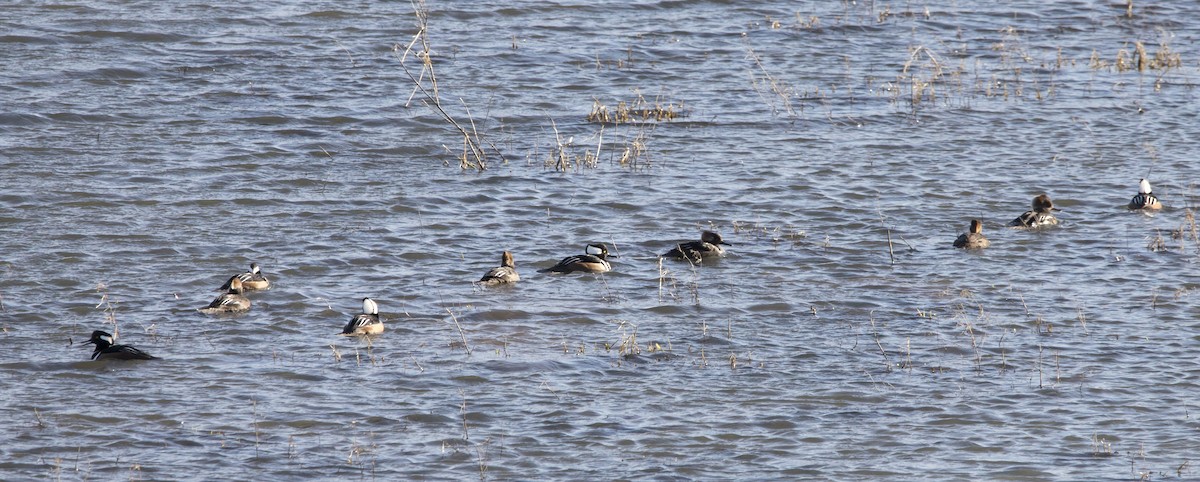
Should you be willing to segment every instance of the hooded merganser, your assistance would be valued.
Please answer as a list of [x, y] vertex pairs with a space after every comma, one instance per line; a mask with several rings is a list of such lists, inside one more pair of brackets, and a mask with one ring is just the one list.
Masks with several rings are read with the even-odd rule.
[[[236, 276], [241, 282], [244, 290], [265, 290], [270, 288], [270, 281], [261, 273], [258, 264], [251, 262], [249, 271]], [[231, 286], [228, 282], [218, 289], [222, 291], [227, 291]]]
[[661, 256], [681, 259], [686, 259], [692, 262], [699, 262], [706, 258], [717, 258], [725, 256], [725, 250], [719, 245], [724, 245], [731, 246], [731, 244], [724, 242], [720, 234], [710, 231], [703, 231], [700, 241], [692, 241], [678, 244], [674, 248]]
[[1008, 226], [1013, 227], [1035, 228], [1040, 227], [1057, 225], [1059, 222], [1051, 211], [1061, 211], [1054, 207], [1052, 202], [1048, 195], [1042, 194], [1035, 197], [1031, 204], [1032, 209], [1026, 212], [1009, 223]]
[[955, 240], [953, 246], [957, 248], [978, 249], [986, 248], [990, 246], [990, 242], [982, 233], [982, 222], [974, 218], [970, 224], [969, 232], [961, 235]]
[[95, 344], [95, 349], [91, 357], [92, 360], [103, 360], [107, 359], [124, 360], [142, 360], [159, 359], [143, 351], [128, 345], [114, 344], [114, 337], [109, 333], [100, 330], [96, 330], [91, 334], [91, 338], [84, 344]]
[[1162, 208], [1162, 205], [1152, 191], [1149, 181], [1145, 179], [1140, 179], [1138, 194], [1133, 197], [1127, 207], [1132, 210], [1141, 209], [1157, 210]]
[[605, 244], [600, 243], [595, 243], [586, 245], [585, 254], [572, 256], [563, 259], [555, 265], [549, 268], [539, 270], [539, 272], [545, 272], [568, 273], [579, 271], [594, 273], [603, 273], [611, 270], [611, 265], [606, 259], [608, 256], [608, 251]]
[[251, 306], [251, 301], [243, 295], [243, 285], [239, 275], [234, 275], [226, 284], [227, 288], [227, 292], [222, 294], [212, 301], [207, 307], [198, 310], [207, 314], [230, 313], [239, 313], [248, 311]]
[[512, 254], [508, 251], [503, 251], [502, 256], [501, 265], [490, 270], [479, 280], [480, 283], [488, 285], [504, 284], [517, 282], [520, 278], [516, 270]]
[[377, 304], [369, 298], [363, 298], [362, 313], [355, 316], [347, 323], [343, 330], [342, 335], [378, 335], [384, 331], [384, 326], [379, 318]]

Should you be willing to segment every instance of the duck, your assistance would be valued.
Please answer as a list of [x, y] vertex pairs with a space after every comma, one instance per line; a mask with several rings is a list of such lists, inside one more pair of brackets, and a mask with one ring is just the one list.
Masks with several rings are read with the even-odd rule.
[[378, 306], [371, 298], [363, 298], [362, 303], [362, 313], [355, 316], [346, 324], [341, 334], [347, 336], [378, 335], [384, 331], [384, 327], [378, 315]]
[[1040, 194], [1034, 198], [1031, 204], [1031, 210], [1026, 212], [1009, 223], [1009, 227], [1034, 228], [1057, 225], [1059, 221], [1052, 213], [1052, 211], [1061, 211], [1054, 207], [1050, 197], [1046, 194]]
[[96, 330], [92, 332], [90, 339], [84, 344], [95, 344], [95, 349], [90, 360], [104, 360], [108, 359], [117, 360], [150, 360], [158, 358], [132, 346], [126, 345], [115, 344], [113, 335], [107, 332], [100, 330]]
[[244, 290], [240, 275], [233, 275], [226, 284], [227, 291], [216, 298], [206, 307], [198, 310], [207, 314], [232, 313], [240, 313], [248, 311], [251, 306], [251, 302], [247, 297], [243, 295]]
[[492, 268], [478, 281], [482, 284], [489, 285], [494, 285], [514, 283], [520, 280], [519, 274], [517, 273], [512, 253], [508, 251], [503, 251], [501, 258], [501, 262], [500, 266]]
[[689, 260], [694, 263], [703, 261], [703, 259], [724, 257], [726, 251], [720, 245], [732, 246], [731, 244], [724, 242], [721, 235], [715, 232], [706, 230], [702, 232], [700, 240], [681, 243], [677, 244], [673, 249], [662, 255], [664, 257]]
[[592, 243], [585, 246], [585, 254], [566, 257], [550, 268], [539, 270], [539, 272], [569, 273], [579, 271], [593, 273], [603, 273], [611, 270], [611, 265], [606, 259], [609, 254], [606, 245], [599, 243]]
[[969, 232], [960, 235], [954, 242], [953, 246], [957, 248], [976, 249], [982, 249], [990, 246], [990, 242], [982, 233], [982, 225], [981, 221], [977, 219], [973, 219], [970, 224]]
[[1128, 209], [1135, 210], [1140, 209], [1157, 210], [1161, 209], [1162, 205], [1157, 198], [1153, 195], [1151, 186], [1148, 180], [1142, 178], [1139, 183], [1139, 189], [1138, 194], [1133, 197], [1128, 205]]
[[[242, 283], [243, 289], [249, 291], [267, 290], [270, 286], [270, 280], [261, 273], [258, 263], [251, 262], [249, 271], [236, 276]], [[222, 291], [227, 291], [230, 287], [228, 282], [218, 289]]]

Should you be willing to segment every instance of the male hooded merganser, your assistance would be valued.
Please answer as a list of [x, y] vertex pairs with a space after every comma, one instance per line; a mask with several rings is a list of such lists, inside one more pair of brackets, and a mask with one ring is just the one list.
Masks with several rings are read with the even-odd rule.
[[91, 338], [84, 344], [95, 344], [95, 349], [91, 357], [92, 360], [103, 360], [107, 359], [124, 360], [148, 360], [157, 358], [143, 351], [128, 345], [114, 344], [114, 337], [109, 333], [100, 330], [96, 330], [91, 334]]
[[[241, 282], [244, 290], [267, 290], [270, 286], [270, 281], [261, 273], [258, 264], [251, 262], [249, 271], [236, 276]], [[228, 282], [218, 289], [222, 291], [227, 291], [230, 287]]]
[[239, 313], [248, 311], [251, 307], [251, 303], [249, 299], [243, 295], [243, 285], [239, 275], [234, 275], [226, 284], [227, 288], [227, 292], [222, 294], [212, 301], [207, 307], [198, 310], [207, 314], [230, 313]]
[[363, 298], [363, 302], [362, 313], [355, 316], [347, 323], [343, 330], [342, 335], [376, 335], [384, 332], [384, 326], [379, 318], [377, 304], [369, 298]]
[[1162, 205], [1152, 191], [1149, 181], [1145, 179], [1141, 179], [1139, 185], [1139, 193], [1133, 197], [1127, 207], [1132, 210], [1141, 209], [1157, 210], [1162, 208]]
[[1009, 223], [1008, 226], [1013, 227], [1035, 228], [1039, 227], [1057, 225], [1059, 222], [1051, 211], [1061, 211], [1054, 207], [1052, 202], [1048, 195], [1042, 194], [1035, 197], [1031, 204], [1032, 209], [1026, 212]]
[[600, 243], [588, 244], [585, 250], [585, 254], [572, 256], [563, 259], [555, 265], [549, 268], [539, 270], [539, 272], [545, 272], [568, 273], [579, 271], [594, 273], [603, 273], [611, 270], [611, 265], [606, 259], [608, 256], [608, 251], [605, 244]]
[[717, 258], [725, 256], [725, 250], [719, 245], [725, 245], [729, 246], [732, 244], [724, 242], [720, 234], [710, 231], [703, 231], [700, 241], [692, 241], [679, 244], [674, 248], [661, 256], [681, 259], [686, 259], [692, 262], [699, 262], [706, 258]]
[[504, 284], [517, 282], [520, 278], [516, 270], [512, 254], [508, 251], [503, 251], [501, 265], [490, 270], [479, 280], [480, 283], [488, 285]]
[[982, 233], [982, 222], [974, 218], [970, 224], [969, 232], [961, 235], [955, 240], [953, 246], [957, 248], [978, 249], [986, 248], [990, 246], [990, 242]]

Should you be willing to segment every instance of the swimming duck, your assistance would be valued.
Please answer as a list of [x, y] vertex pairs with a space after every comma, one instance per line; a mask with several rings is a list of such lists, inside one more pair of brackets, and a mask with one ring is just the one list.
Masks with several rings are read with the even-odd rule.
[[[236, 276], [241, 281], [244, 290], [267, 290], [270, 286], [270, 281], [261, 272], [258, 264], [251, 262], [249, 271]], [[226, 291], [230, 288], [228, 281], [227, 283], [219, 288], [219, 290]]]
[[1057, 225], [1059, 222], [1051, 211], [1061, 211], [1054, 207], [1052, 202], [1048, 195], [1044, 194], [1040, 194], [1034, 198], [1031, 204], [1032, 209], [1026, 212], [1009, 223], [1008, 226], [1013, 227], [1035, 228], [1039, 227]]
[[91, 338], [84, 344], [95, 344], [95, 349], [91, 357], [92, 360], [103, 360], [107, 359], [124, 360], [143, 360], [158, 359], [158, 358], [131, 346], [126, 345], [114, 344], [114, 337], [109, 333], [100, 330], [96, 330], [91, 334]]
[[1138, 194], [1133, 197], [1127, 207], [1132, 210], [1141, 209], [1157, 210], [1162, 208], [1162, 205], [1152, 191], [1149, 181], [1145, 179], [1140, 179]]
[[957, 248], [976, 249], [982, 249], [990, 246], [990, 242], [982, 233], [982, 222], [974, 218], [970, 224], [969, 232], [961, 235], [955, 240], [953, 246]]
[[490, 270], [479, 280], [480, 284], [493, 285], [518, 282], [520, 278], [516, 270], [512, 254], [508, 251], [502, 252], [501, 265]]
[[585, 254], [572, 256], [563, 259], [555, 265], [549, 268], [539, 270], [539, 272], [545, 272], [568, 273], [579, 271], [594, 273], [603, 273], [611, 270], [611, 265], [606, 259], [608, 256], [608, 251], [605, 244], [600, 243], [595, 243], [586, 245]]
[[720, 234], [710, 231], [703, 231], [700, 241], [692, 241], [678, 244], [672, 249], [661, 256], [680, 259], [686, 259], [692, 262], [699, 262], [706, 258], [717, 258], [725, 256], [725, 250], [719, 245], [724, 245], [731, 246], [731, 244], [724, 242]]
[[207, 314], [230, 313], [239, 313], [248, 311], [251, 306], [251, 301], [243, 295], [243, 285], [239, 275], [234, 275], [226, 284], [227, 288], [227, 292], [222, 294], [213, 300], [207, 307], [198, 310]]
[[376, 335], [384, 332], [384, 326], [379, 318], [377, 304], [369, 298], [363, 298], [363, 302], [362, 313], [355, 316], [350, 320], [344, 328], [341, 334], [349, 336], [362, 335]]

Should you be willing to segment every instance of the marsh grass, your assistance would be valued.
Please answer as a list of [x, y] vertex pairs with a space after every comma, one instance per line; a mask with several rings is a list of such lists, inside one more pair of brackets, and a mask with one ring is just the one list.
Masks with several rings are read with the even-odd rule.
[[648, 135], [653, 129], [653, 125], [645, 124], [641, 124], [632, 138], [626, 137], [624, 141], [620, 143], [618, 164], [623, 167], [627, 167], [634, 171], [650, 167], [651, 161], [647, 147]]
[[1171, 232], [1171, 238], [1179, 244], [1179, 249], [1181, 253], [1186, 253], [1186, 245], [1189, 240], [1196, 248], [1198, 253], [1200, 253], [1200, 229], [1197, 225], [1194, 210], [1191, 208], [1186, 208], [1184, 215], [1184, 219], [1180, 226]]
[[590, 143], [582, 146], [576, 146], [574, 135], [564, 139], [562, 134], [559, 130], [555, 121], [551, 120], [551, 126], [554, 133], [554, 146], [551, 150], [549, 157], [544, 161], [544, 166], [560, 172], [566, 172], [572, 170], [580, 171], [584, 168], [595, 169], [598, 165], [603, 144], [603, 126], [594, 136], [596, 143], [596, 149], [592, 152]]
[[[404, 49], [398, 44], [393, 47], [393, 52], [406, 76], [412, 81], [414, 88], [409, 98], [410, 102], [419, 93], [424, 104], [429, 107], [462, 136], [462, 151], [457, 156], [461, 170], [471, 169], [481, 171], [487, 169], [490, 158], [488, 152], [492, 153], [503, 162], [507, 161], [496, 145], [482, 136], [465, 100], [459, 99], [469, 123], [469, 129], [458, 121], [445, 108], [442, 102], [428, 35], [429, 30], [428, 26], [429, 16], [424, 0], [413, 0], [413, 7], [418, 23], [418, 31]], [[407, 63], [410, 55], [420, 60], [421, 65], [419, 74], [414, 74]], [[450, 148], [446, 146], [447, 150], [453, 152]]]
[[1092, 437], [1092, 457], [1111, 457], [1117, 455], [1113, 450], [1111, 442], [1107, 441], [1106, 438], [1100, 436], [1094, 433]]
[[885, 367], [885, 371], [890, 372], [892, 371], [893, 367], [887, 352], [882, 344], [881, 337], [873, 313], [869, 314], [869, 321], [872, 332], [872, 337], [882, 357]]
[[1152, 252], [1163, 252], [1168, 250], [1165, 240], [1160, 232], [1157, 230], [1155, 236], [1150, 239], [1147, 245], [1147, 249]]
[[95, 308], [103, 310], [104, 315], [104, 319], [103, 323], [113, 326], [110, 330], [114, 339], [119, 339], [120, 333], [118, 321], [115, 312], [116, 308], [113, 303], [109, 294], [107, 285], [103, 283], [98, 283], [96, 288], [97, 292], [101, 294], [101, 298]]
[[487, 454], [487, 450], [491, 443], [491, 439], [490, 437], [475, 445], [480, 481], [486, 481], [488, 473]]
[[678, 281], [673, 272], [664, 266], [664, 257], [659, 257], [657, 260], [658, 284], [658, 296], [659, 302], [664, 301], [664, 293], [676, 302], [680, 300], [678, 293]]
[[461, 399], [460, 412], [462, 423], [462, 441], [469, 441], [469, 427], [467, 413], [468, 404], [467, 397], [465, 394], [465, 390], [460, 388], [459, 392]]
[[910, 49], [909, 58], [903, 65], [896, 83], [907, 87], [908, 100], [914, 114], [924, 102], [932, 103], [938, 101], [938, 94], [937, 85], [944, 77], [944, 69], [938, 55], [934, 54], [931, 50], [923, 46], [917, 46]]
[[647, 101], [643, 95], [639, 94], [631, 101], [619, 101], [612, 108], [595, 98], [592, 107], [585, 119], [590, 123], [596, 123], [606, 125], [639, 124], [668, 121], [683, 117], [686, 112], [683, 103], [665, 102], [660, 98], [656, 98], [653, 102]]
[[448, 308], [446, 310], [454, 324], [460, 337], [462, 345], [467, 356], [472, 356], [472, 350], [468, 342], [464, 331], [456, 316], [453, 311]]
[[651, 106], [640, 94], [632, 103], [620, 102], [615, 109], [610, 109], [596, 100], [587, 118], [588, 123], [599, 124], [599, 128], [591, 133], [564, 134], [554, 120], [549, 121], [554, 136], [547, 153], [541, 154], [541, 146], [535, 146], [528, 157], [532, 159], [541, 159], [544, 168], [562, 172], [574, 171], [578, 172], [599, 167], [601, 161], [606, 159], [612, 164], [635, 171], [648, 169], [652, 164], [649, 147], [650, 139], [658, 121], [674, 119], [683, 115], [682, 104], [656, 102]]
[[748, 72], [750, 78], [751, 86], [769, 108], [774, 116], [785, 116], [794, 120], [799, 118], [803, 114], [804, 106], [802, 102], [797, 106], [793, 106], [793, 99], [797, 97], [795, 90], [789, 83], [779, 78], [767, 69], [758, 53], [747, 43], [746, 47], [746, 55], [756, 67]]
[[637, 337], [637, 325], [625, 320], [616, 320], [617, 326], [617, 331], [619, 334], [619, 340], [617, 344], [618, 354], [623, 357], [635, 356], [641, 353], [641, 348], [638, 344]]

